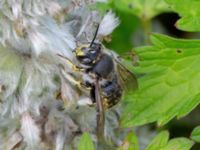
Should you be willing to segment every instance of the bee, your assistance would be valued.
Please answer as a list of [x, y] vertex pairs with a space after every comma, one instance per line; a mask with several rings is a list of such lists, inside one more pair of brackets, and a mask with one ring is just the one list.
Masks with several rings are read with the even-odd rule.
[[104, 135], [104, 122], [105, 124], [104, 110], [111, 108], [117, 104], [120, 100], [123, 94], [123, 90], [127, 87], [133, 90], [137, 89], [138, 84], [135, 75], [126, 68], [121, 62], [121, 61], [117, 55], [107, 50], [106, 49], [101, 42], [96, 42], [96, 37], [99, 35], [107, 35], [112, 32], [112, 31], [118, 24], [118, 20], [115, 19], [111, 12], [109, 12], [98, 25], [93, 38], [92, 41], [85, 44], [78, 45], [73, 52], [78, 63], [76, 66], [70, 59], [63, 56], [59, 54], [58, 55], [66, 60], [68, 64], [72, 66], [73, 70], [79, 72], [83, 75], [82, 80], [80, 81], [72, 77], [70, 74], [63, 71], [62, 72], [66, 79], [77, 86], [80, 89], [89, 91], [89, 97], [91, 98], [93, 106], [96, 103], [97, 119], [97, 139], [103, 139]]
[[[88, 89], [90, 92], [90, 97], [92, 101], [92, 104], [96, 104], [97, 101], [95, 96], [97, 95], [95, 85], [95, 80], [98, 80], [99, 88], [98, 93], [102, 102], [103, 108], [108, 109], [116, 105], [120, 100], [122, 96], [123, 90], [125, 88], [128, 86], [133, 90], [137, 89], [138, 84], [135, 75], [126, 68], [121, 62], [120, 58], [113, 53], [106, 51], [106, 48], [100, 42], [96, 42], [95, 40], [98, 34], [99, 28], [102, 28], [101, 25], [98, 25], [93, 38], [92, 41], [86, 44], [82, 44], [74, 49], [73, 53], [74, 53], [79, 65], [75, 65], [72, 61], [67, 58], [65, 58], [69, 64], [73, 66], [73, 70], [84, 73], [87, 77], [82, 81], [78, 81], [69, 76], [70, 75], [65, 74], [65, 77], [74, 84], [81, 89]], [[61, 58], [65, 56], [59, 55]]]

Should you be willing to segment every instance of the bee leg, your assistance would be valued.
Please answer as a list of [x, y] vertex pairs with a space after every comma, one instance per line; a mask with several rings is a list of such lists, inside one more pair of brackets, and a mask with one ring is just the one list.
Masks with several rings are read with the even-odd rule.
[[78, 81], [73, 77], [67, 73], [63, 70], [61, 71], [63, 75], [65, 78], [66, 79], [71, 83], [76, 86], [80, 89], [85, 89], [90, 90], [91, 88], [91, 87], [80, 81]]
[[86, 69], [83, 68], [75, 65], [73, 65], [72, 68], [74, 71], [83, 72], [85, 72]]
[[72, 65], [72, 69], [75, 71], [80, 72], [84, 72], [85, 70], [85, 69], [79, 66], [75, 65], [68, 59], [66, 59], [66, 61], [71, 67]]
[[65, 59], [67, 64], [68, 64], [73, 67], [71, 68], [75, 71], [84, 72], [85, 70], [86, 69], [79, 66], [74, 65], [74, 63], [72, 63], [72, 61], [66, 57], [59, 54], [57, 54], [58, 56]]

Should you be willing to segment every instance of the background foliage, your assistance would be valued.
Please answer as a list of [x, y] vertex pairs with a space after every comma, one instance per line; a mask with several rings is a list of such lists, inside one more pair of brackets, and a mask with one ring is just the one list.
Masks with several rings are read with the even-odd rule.
[[[96, 7], [101, 10], [104, 11], [111, 8], [117, 13], [121, 21], [121, 25], [119, 27], [112, 35], [112, 41], [109, 43], [105, 43], [108, 47], [117, 51], [121, 56], [129, 59], [127, 67], [132, 68], [132, 71], [136, 73], [139, 79], [139, 90], [136, 92], [129, 91], [124, 97], [124, 103], [126, 103], [121, 120], [121, 127], [134, 127], [157, 122], [157, 127], [153, 123], [154, 130], [161, 131], [163, 128], [172, 129], [177, 125], [184, 126], [178, 130], [179, 135], [187, 137], [181, 138], [170, 139], [169, 132], [163, 131], [158, 134], [146, 148], [146, 150], [156, 150], [160, 149], [165, 150], [170, 150], [174, 149], [179, 150], [186, 150], [190, 149], [194, 143], [192, 140], [199, 142], [200, 140], [200, 131], [199, 126], [192, 131], [193, 127], [199, 124], [199, 119], [194, 120], [192, 116], [186, 117], [191, 111], [195, 109], [195, 112], [199, 113], [197, 105], [198, 106], [200, 102], [200, 72], [199, 68], [200, 60], [200, 41], [197, 33], [200, 29], [200, 25], [199, 21], [200, 13], [199, 9], [200, 1], [196, 0], [119, 0], [117, 1], [111, 0], [106, 4], [97, 4]], [[138, 149], [138, 146], [130, 146], [132, 142], [126, 138], [125, 143], [134, 149]], [[170, 27], [162, 24], [163, 18], [168, 24], [172, 23]], [[166, 30], [166, 28], [176, 32], [172, 34]], [[170, 18], [175, 17], [175, 22], [170, 22]], [[191, 149], [199, 149], [198, 144], [197, 144]], [[171, 131], [171, 135], [176, 135], [176, 132]], [[168, 19], [164, 18], [164, 14], [168, 16]], [[184, 34], [175, 34], [179, 32]], [[179, 119], [174, 119], [175, 116]], [[194, 115], [197, 113], [191, 113]], [[156, 34], [152, 32], [157, 32]], [[188, 124], [190, 124], [188, 129]]]
[[[199, 150], [200, 134], [200, 120], [199, 116], [200, 110], [199, 106], [200, 100], [200, 36], [198, 32], [200, 31], [200, 0], [106, 0], [99, 0], [96, 4], [91, 5], [90, 9], [99, 10], [102, 14], [111, 9], [118, 16], [121, 22], [119, 26], [110, 36], [106, 37], [103, 43], [107, 47], [117, 52], [120, 56], [124, 58], [124, 65], [138, 77], [139, 87], [137, 91], [128, 91], [123, 95], [122, 106], [122, 114], [120, 118], [119, 112], [108, 112], [110, 114], [106, 122], [108, 125], [106, 131], [111, 140], [102, 143], [109, 147], [116, 146], [109, 142], [116, 139], [121, 139], [114, 142], [119, 145], [118, 150]], [[13, 88], [15, 101], [11, 98], [5, 100], [9, 107], [13, 106], [10, 102], [16, 102], [24, 96], [26, 100], [32, 94], [32, 90], [37, 92], [36, 96], [42, 98], [47, 93], [53, 93], [55, 87], [49, 89], [45, 86], [47, 82], [53, 86], [53, 80], [47, 81], [46, 75], [53, 76], [61, 73], [53, 64], [44, 63], [42, 56], [40, 61], [16, 52], [18, 48], [23, 51], [22, 47], [27, 50], [30, 45], [38, 51], [34, 51], [36, 56], [44, 49], [61, 50], [69, 47], [63, 43], [75, 40], [72, 36], [67, 37], [68, 33], [64, 32], [65, 27], [73, 26], [73, 23], [77, 24], [80, 16], [82, 20], [87, 20], [83, 13], [89, 13], [89, 9], [77, 12], [76, 13], [80, 14], [77, 20], [61, 28], [56, 27], [63, 19], [70, 21], [72, 18], [64, 16], [68, 9], [63, 9], [55, 3], [51, 3], [52, 7], [58, 10], [54, 10], [43, 2], [38, 8], [38, 1], [33, 1], [33, 14], [25, 18], [25, 22], [20, 22], [23, 13], [27, 15], [23, 8], [29, 13], [28, 3], [21, 5], [24, 1], [6, 0], [2, 0], [0, 10], [1, 27], [0, 34], [9, 38], [4, 41], [2, 37], [0, 41], [6, 45], [13, 40], [16, 49], [6, 48], [0, 47], [0, 71], [12, 75], [10, 78], [2, 73], [0, 75], [9, 80]], [[89, 124], [95, 124], [95, 118], [90, 116], [95, 116], [95, 108], [90, 112], [89, 108], [85, 109], [86, 114], [78, 113], [67, 117], [61, 111], [53, 108], [58, 105], [53, 103], [53, 95], [52, 98], [52, 106], [45, 106], [40, 109], [39, 105], [32, 105], [35, 101], [24, 101], [23, 105], [32, 108], [32, 106], [38, 108], [38, 114], [46, 114], [34, 120], [28, 108], [26, 113], [19, 114], [17, 126], [9, 130], [16, 118], [5, 117], [1, 114], [1, 120], [0, 129], [5, 135], [0, 135], [0, 139], [9, 135], [9, 145], [12, 149], [20, 145], [24, 146], [33, 144], [32, 149], [36, 149], [41, 137], [38, 125], [44, 130], [46, 122], [51, 130], [47, 132], [43, 132], [49, 147], [56, 145], [56, 149], [61, 149], [65, 143], [65, 139], [73, 139], [73, 134], [77, 134], [78, 145], [74, 143], [78, 150], [90, 150], [97, 149], [95, 136], [91, 134], [96, 128]], [[29, 37], [24, 31], [30, 27], [19, 28], [30, 21], [28, 17], [32, 16], [33, 25], [42, 24], [43, 28], [37, 31], [45, 31], [42, 33], [33, 31], [29, 32]], [[81, 7], [82, 3], [87, 7], [89, 2], [81, 0], [73, 0], [65, 6], [76, 7]], [[37, 20], [41, 13], [47, 14], [47, 11], [50, 15], [46, 25], [43, 17], [39, 22], [35, 23], [33, 17]], [[114, 132], [115, 126], [108, 121], [112, 120], [117, 126], [120, 119], [120, 131]], [[6, 103], [2, 99], [5, 88], [0, 85], [0, 97], [1, 103]], [[64, 91], [73, 91], [67, 85], [63, 85]], [[5, 108], [4, 114], [9, 116], [9, 108]], [[3, 28], [13, 31], [14, 35], [8, 33]], [[72, 99], [76, 99], [71, 94], [66, 92]], [[31, 41], [24, 41], [28, 36]], [[47, 107], [53, 110], [48, 112]], [[44, 59], [49, 61], [52, 57]], [[69, 138], [67, 135], [68, 131], [70, 134]], [[28, 44], [20, 45], [23, 42]], [[43, 88], [42, 93], [38, 92]], [[76, 45], [71, 44], [71, 48]], [[33, 81], [39, 81], [41, 79], [41, 83]], [[13, 111], [13, 115], [18, 115]], [[30, 129], [35, 129], [34, 133]], [[59, 40], [64, 38], [66, 41]], [[45, 73], [44, 68], [48, 69]], [[63, 81], [58, 80], [59, 84]], [[50, 120], [50, 123], [46, 121], [43, 120]], [[55, 24], [53, 18], [57, 21]], [[3, 142], [0, 140], [0, 146]], [[46, 119], [49, 114], [50, 118]], [[16, 15], [12, 17], [12, 13]], [[19, 39], [19, 43], [15, 42]], [[84, 132], [80, 132], [81, 128]], [[15, 144], [11, 144], [14, 140]], [[19, 85], [15, 87], [12, 85]]]

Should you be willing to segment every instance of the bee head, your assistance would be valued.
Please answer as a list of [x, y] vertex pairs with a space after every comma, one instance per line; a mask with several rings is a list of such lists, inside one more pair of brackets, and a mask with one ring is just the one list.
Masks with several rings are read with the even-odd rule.
[[76, 56], [79, 62], [85, 65], [91, 65], [95, 63], [96, 63], [98, 57], [101, 51], [101, 44], [99, 43], [94, 42], [97, 36], [98, 31], [99, 27], [99, 23], [98, 25], [93, 38], [91, 42], [89, 44], [83, 45], [79, 47], [76, 48], [75, 51]]
[[79, 62], [85, 65], [90, 65], [94, 63], [97, 59], [101, 51], [101, 44], [99, 43], [92, 42], [94, 43], [90, 44], [82, 45], [76, 48], [75, 51], [74, 51], [77, 58]]

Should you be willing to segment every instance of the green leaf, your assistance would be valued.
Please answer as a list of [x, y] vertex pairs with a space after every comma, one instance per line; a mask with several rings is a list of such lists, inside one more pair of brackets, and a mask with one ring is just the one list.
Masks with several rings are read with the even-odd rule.
[[166, 131], [162, 131], [164, 132], [159, 133], [152, 141], [148, 146], [146, 149], [147, 150], [159, 150], [159, 149], [164, 147], [167, 143], [169, 138], [169, 133]]
[[178, 117], [182, 117], [186, 115], [198, 105], [200, 101], [200, 66], [199, 68], [200, 60], [200, 40], [180, 40], [157, 34], [155, 34], [150, 38], [154, 46], [143, 47], [136, 49], [138, 55], [140, 60], [139, 62], [139, 66], [135, 68], [135, 72], [143, 76], [139, 79], [139, 90], [136, 92], [131, 92], [125, 96], [125, 102], [129, 104], [125, 106], [121, 121], [121, 125], [127, 127], [144, 124], [156, 121], [161, 125], [166, 123], [176, 116]]
[[138, 141], [136, 136], [133, 132], [129, 132], [124, 140], [122, 145], [117, 149], [119, 150], [138, 150]]
[[178, 13], [181, 17], [181, 18], [176, 24], [178, 28], [183, 30], [190, 31], [200, 31], [200, 11], [199, 7], [200, 5], [200, 1], [198, 0], [166, 0], [174, 11]]
[[96, 4], [90, 5], [90, 8], [93, 10], [97, 10], [101, 13], [103, 14], [107, 11], [111, 9], [112, 9], [112, 2], [105, 3], [99, 2], [94, 3]]
[[[108, 43], [105, 43], [107, 48], [113, 49], [114, 50], [119, 54], [123, 54], [131, 50], [133, 46], [132, 38], [134, 30], [135, 32], [139, 25], [139, 19], [137, 17], [133, 16], [130, 14], [125, 13], [121, 11], [117, 11], [116, 14], [118, 15], [116, 16], [120, 18], [120, 24], [112, 34], [112, 41]], [[130, 21], [130, 17], [131, 19], [133, 21]]]
[[169, 11], [170, 10], [168, 6], [165, 2], [164, 0], [118, 0], [113, 2], [116, 8], [122, 10], [122, 11], [130, 13], [135, 15], [139, 17], [140, 19], [144, 20], [148, 20], [163, 12]]
[[190, 150], [190, 149], [193, 145], [194, 144], [193, 141], [190, 140], [186, 138], [176, 138], [171, 140], [170, 140], [168, 144], [163, 148], [159, 149], [162, 150]]
[[194, 143], [190, 140], [186, 138], [176, 138], [169, 141], [168, 142], [169, 138], [169, 133], [167, 131], [163, 131], [157, 135], [147, 147], [146, 150], [189, 150], [192, 146]]
[[78, 150], [94, 150], [94, 146], [91, 138], [89, 134], [90, 133], [84, 133], [82, 136], [78, 145]]
[[200, 126], [197, 126], [192, 132], [191, 137], [194, 141], [199, 142], [200, 142]]

